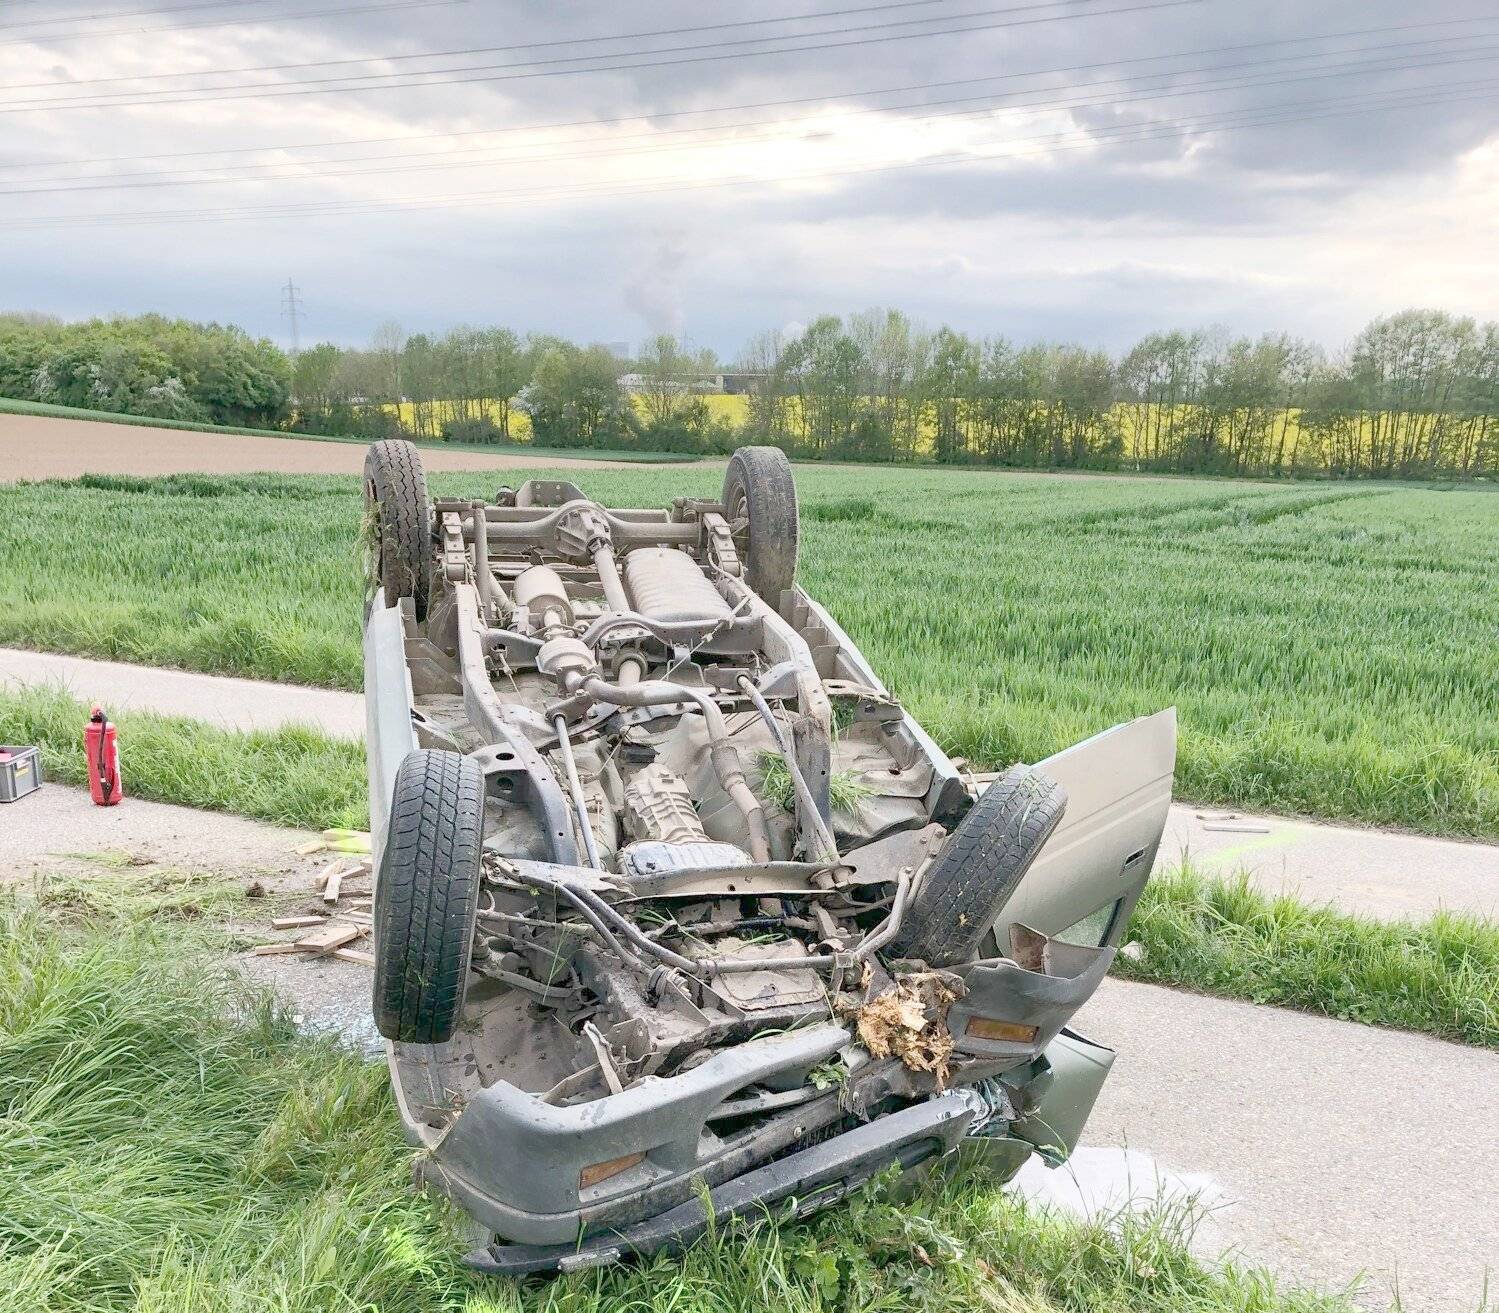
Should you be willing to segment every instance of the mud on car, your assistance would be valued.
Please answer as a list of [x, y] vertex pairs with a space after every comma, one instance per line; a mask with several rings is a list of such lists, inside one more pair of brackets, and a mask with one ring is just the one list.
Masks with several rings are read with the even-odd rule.
[[467, 1261], [494, 1274], [565, 1270], [688, 1243], [717, 1215], [823, 1208], [889, 1165], [907, 1168], [970, 1143], [1005, 1180], [1034, 1153], [1055, 1164], [1072, 1151], [1114, 1056], [1067, 1026], [1108, 970], [1163, 833], [1175, 762], [1173, 710], [1118, 726], [1041, 762], [978, 778], [946, 755], [891, 693], [835, 619], [797, 584], [798, 512], [792, 468], [776, 448], [735, 451], [718, 498], [679, 496], [661, 510], [606, 508], [569, 481], [532, 479], [487, 501], [429, 497], [417, 450], [392, 440], [369, 447], [364, 476], [368, 591], [364, 635], [372, 838], [376, 862], [374, 1012], [420, 1180], [466, 1209], [490, 1238]]

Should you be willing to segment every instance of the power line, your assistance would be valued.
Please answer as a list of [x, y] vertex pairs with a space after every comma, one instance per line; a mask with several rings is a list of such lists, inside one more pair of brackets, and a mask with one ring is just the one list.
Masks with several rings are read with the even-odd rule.
[[302, 21], [316, 18], [363, 13], [374, 13], [466, 4], [469, 0], [396, 0], [396, 2], [349, 5], [310, 11], [208, 20], [200, 22], [171, 24], [152, 27], [127, 27], [80, 33], [58, 34], [39, 34], [0, 42], [0, 49], [24, 45], [53, 44], [126, 35], [143, 35], [231, 26]]
[[[564, 201], [580, 198], [606, 200], [744, 186], [862, 176], [954, 164], [976, 164], [1045, 155], [1064, 150], [1156, 140], [1184, 133], [1237, 131], [1248, 128], [1307, 122], [1350, 114], [1390, 111], [1491, 98], [1499, 83], [1492, 81], [1419, 87], [1374, 96], [1364, 93], [1292, 105], [1247, 107], [1210, 115], [1096, 129], [1085, 140], [1068, 144], [1053, 144], [1079, 131], [1010, 140], [1001, 146], [1036, 145], [1039, 149], [1021, 154], [948, 153], [896, 164], [880, 164], [783, 176], [770, 180], [757, 176], [702, 180], [674, 176], [637, 180], [633, 184], [602, 183], [528, 191], [511, 188], [483, 193], [468, 191], [445, 196], [386, 201], [352, 200], [255, 207], [126, 212], [108, 215], [51, 214], [7, 221], [0, 226], [11, 229], [41, 226], [150, 226], [161, 223], [315, 217], [471, 207], [478, 204]], [[1286, 112], [1328, 105], [1338, 107], [1312, 114]]]
[[[50, 87], [69, 87], [117, 82], [234, 75], [242, 73], [280, 72], [368, 63], [388, 63], [529, 50], [565, 46], [639, 40], [776, 25], [859, 14], [955, 3], [955, 0], [899, 0], [895, 2], [723, 23], [609, 35], [580, 37], [488, 47], [465, 47], [452, 50], [260, 66], [247, 66], [194, 71], [120, 76], [0, 86], [0, 91]], [[1052, 0], [1048, 3], [1028, 4], [1021, 9], [1057, 8], [1064, 3], [1093, 3], [1097, 0]], [[234, 3], [258, 3], [262, 0], [230, 0]], [[910, 22], [944, 20], [914, 20]]]
[[[485, 167], [497, 164], [547, 164], [573, 160], [648, 154], [687, 149], [721, 149], [739, 140], [734, 138], [620, 149], [622, 142], [633, 140], [657, 141], [662, 136], [794, 125], [823, 119], [815, 118], [770, 119], [666, 130], [607, 140], [604, 150], [536, 156], [512, 156], [495, 159], [451, 161], [451, 155], [475, 152], [434, 152], [384, 157], [434, 161], [392, 168], [362, 168], [243, 177], [193, 178], [182, 181], [123, 181], [113, 178], [70, 185], [16, 187], [0, 190], [0, 196], [307, 180], [430, 171], [440, 169]], [[1012, 105], [987, 105], [979, 109], [915, 115], [914, 121], [947, 120], [986, 114], [1005, 108], [1031, 113], [1132, 104], [1224, 90], [1247, 90], [1370, 73], [1396, 72], [1492, 61], [1499, 46], [1469, 47], [1456, 51], [1437, 51], [1401, 59], [1394, 57], [1325, 66], [1287, 76], [1266, 77], [1261, 74], [1145, 89], [1113, 100], [1067, 99]], [[1046, 89], [1034, 88], [907, 105], [879, 106], [840, 111], [846, 117], [996, 100], [1043, 93]], [[1157, 79], [1189, 73], [1210, 73], [1287, 61], [1271, 59], [1146, 75]], [[1068, 95], [1090, 97], [1109, 85], [1130, 81], [1124, 77], [1069, 89]], [[597, 137], [552, 143], [547, 145], [600, 144]], [[381, 157], [365, 157], [348, 163], [380, 163]], [[1288, 56], [1292, 60], [1321, 59], [1323, 55]], [[306, 166], [250, 165], [257, 169]], [[497, 147], [479, 147], [476, 152], [494, 151]]]
[[[611, 126], [638, 121], [688, 117], [825, 102], [832, 99], [909, 93], [1061, 73], [1084, 72], [1288, 45], [1294, 45], [1495, 21], [1492, 17], [1474, 17], [1374, 27], [1196, 49], [1125, 59], [1047, 68], [983, 77], [888, 87], [850, 90], [782, 100], [753, 102], [688, 110], [661, 111], [606, 119], [579, 119], [493, 128], [388, 137], [353, 139], [89, 158], [67, 161], [0, 162], [0, 169], [50, 168], [156, 160], [195, 158], [214, 155], [235, 155], [391, 144], [545, 131], [578, 127]], [[1467, 39], [1461, 36], [1411, 43], [1422, 45]], [[1309, 58], [1356, 51], [1334, 51], [1305, 56]]]
[[[670, 48], [660, 51], [622, 52], [627, 55], [671, 53], [675, 51], [712, 50], [713, 54], [584, 68], [556, 69], [546, 65], [618, 57], [613, 55], [477, 66], [419, 73], [384, 75], [388, 78], [444, 78], [440, 82], [421, 81], [393, 82], [357, 87], [335, 84], [353, 81], [370, 82], [376, 75], [317, 81], [336, 85], [283, 84], [248, 84], [239, 87], [186, 90], [170, 98], [136, 99], [51, 100], [0, 106], [0, 113], [190, 104], [229, 100], [276, 98], [292, 95], [355, 93], [437, 85], [460, 85], [481, 82], [498, 82], [724, 61], [763, 56], [866, 46], [897, 41], [1175, 8], [1202, 3], [1206, 0], [1147, 0], [1113, 9], [1000, 21], [968, 26], [810, 44], [763, 51], [726, 50], [728, 46], [800, 39], [795, 37], [765, 38]], [[534, 69], [523, 73], [487, 73], [478, 77], [445, 78], [445, 74], [483, 71], [489, 69]], [[1056, 0], [1054, 4], [977, 12], [999, 13], [1018, 12], [1039, 7], [1053, 8], [1076, 0]], [[911, 20], [905, 23], [874, 26], [909, 26], [914, 23], [951, 20]], [[825, 35], [868, 29], [830, 29]], [[262, 90], [261, 85], [280, 89]]]
[[263, 0], [198, 0], [194, 3], [177, 5], [163, 8], [128, 11], [110, 11], [99, 13], [49, 18], [28, 19], [18, 23], [0, 24], [0, 31], [8, 31], [17, 27], [48, 26], [66, 23], [85, 22], [143, 16], [154, 16], [184, 11], [220, 8], [238, 5], [263, 3]]

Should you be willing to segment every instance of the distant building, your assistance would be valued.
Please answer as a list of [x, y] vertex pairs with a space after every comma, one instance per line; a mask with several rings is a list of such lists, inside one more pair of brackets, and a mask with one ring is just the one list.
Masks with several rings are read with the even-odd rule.
[[[685, 391], [697, 394], [720, 394], [737, 395], [751, 392], [761, 378], [766, 376], [762, 370], [686, 374], [668, 381], [666, 387], [668, 391]], [[640, 372], [628, 372], [618, 377], [618, 385], [628, 391], [635, 392], [659, 385]]]
[[720, 377], [720, 390], [729, 395], [745, 394], [753, 391], [761, 379], [767, 377], [767, 371], [736, 371], [723, 373]]

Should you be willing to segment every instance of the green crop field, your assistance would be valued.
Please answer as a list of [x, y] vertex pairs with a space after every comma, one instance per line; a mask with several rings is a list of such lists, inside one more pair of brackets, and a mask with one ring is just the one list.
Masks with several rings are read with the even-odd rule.
[[[1499, 837], [1499, 685], [1493, 656], [1499, 627], [1499, 493], [1380, 485], [1269, 485], [920, 470], [800, 468], [804, 529], [802, 579], [860, 643], [887, 681], [948, 749], [984, 766], [1039, 757], [1122, 719], [1176, 703], [1183, 723], [1177, 793], [1189, 799], [1481, 837]], [[103, 477], [0, 489], [0, 642], [352, 689], [360, 683], [356, 552], [360, 491], [352, 477], [177, 476], [156, 480]], [[714, 469], [587, 472], [583, 486], [606, 503], [653, 505], [675, 495], [715, 492]], [[495, 476], [450, 475], [431, 480], [439, 493], [489, 494]]]

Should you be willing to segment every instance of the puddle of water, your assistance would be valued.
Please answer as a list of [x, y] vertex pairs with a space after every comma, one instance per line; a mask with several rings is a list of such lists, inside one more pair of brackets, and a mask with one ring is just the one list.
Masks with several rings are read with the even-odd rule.
[[1195, 1173], [1182, 1175], [1163, 1168], [1148, 1154], [1127, 1148], [1081, 1147], [1057, 1169], [1048, 1167], [1033, 1155], [1007, 1187], [1032, 1204], [1085, 1219], [1131, 1211], [1149, 1211], [1153, 1209], [1187, 1209], [1195, 1213], [1216, 1210], [1226, 1203], [1224, 1193], [1210, 1175]]

